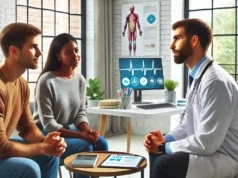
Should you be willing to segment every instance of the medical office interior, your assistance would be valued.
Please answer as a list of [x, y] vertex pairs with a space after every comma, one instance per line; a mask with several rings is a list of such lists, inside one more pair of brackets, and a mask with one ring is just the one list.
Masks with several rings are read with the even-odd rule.
[[[126, 18], [123, 14], [125, 13], [129, 14], [131, 4], [135, 7], [134, 13], [139, 13], [136, 7], [144, 6], [156, 3], [158, 8], [155, 18], [157, 22], [156, 44], [156, 48], [149, 52], [143, 52], [140, 43], [146, 34], [139, 35], [139, 29], [137, 32], [137, 51], [134, 57], [140, 56], [145, 57], [155, 56], [162, 58], [164, 78], [178, 81], [180, 84], [176, 91], [176, 99], [184, 99], [186, 94], [188, 69], [183, 65], [174, 64], [170, 46], [172, 40], [173, 32], [171, 26], [174, 22], [186, 18], [199, 18], [205, 21], [212, 27], [214, 35], [213, 43], [209, 49], [208, 54], [213, 56], [218, 64], [225, 68], [238, 82], [238, 69], [237, 65], [238, 59], [238, 0], [129, 0], [42, 0], [0, 0], [0, 30], [8, 24], [15, 21], [31, 23], [41, 29], [43, 33], [40, 39], [40, 44], [43, 55], [40, 60], [39, 65], [37, 70], [29, 70], [23, 75], [29, 84], [31, 91], [31, 101], [34, 101], [34, 91], [37, 78], [44, 65], [48, 51], [50, 42], [52, 41], [53, 37], [61, 33], [69, 33], [77, 38], [81, 57], [80, 64], [76, 70], [84, 75], [87, 81], [91, 78], [98, 77], [102, 82], [102, 88], [107, 91], [103, 99], [113, 98], [118, 100], [118, 95], [117, 90], [121, 88], [119, 65], [119, 58], [123, 56], [129, 56], [127, 36], [127, 28], [124, 38], [122, 34]], [[148, 155], [143, 146], [143, 142], [144, 136], [150, 132], [159, 129], [164, 133], [168, 132], [178, 124], [179, 124], [182, 118], [181, 114], [170, 116], [164, 116], [146, 119], [147, 118], [136, 118], [132, 117], [131, 122], [132, 133], [131, 142], [131, 152], [144, 155], [147, 159]], [[108, 141], [110, 150], [117, 151], [126, 151], [126, 138], [127, 124], [126, 119], [118, 117], [111, 117], [107, 122], [105, 135]], [[156, 89], [154, 90], [143, 90], [142, 93], [143, 100], [164, 100], [165, 96], [164, 89]], [[100, 121], [100, 115], [93, 114], [89, 113], [88, 116], [91, 127], [98, 129]], [[140, 27], [143, 32], [146, 31], [145, 23], [140, 20]], [[69, 177], [68, 172], [63, 166], [62, 169], [64, 178]], [[149, 171], [148, 165], [145, 171], [145, 177], [149, 178]], [[120, 177], [138, 177], [139, 174], [133, 174]], [[125, 46], [127, 54], [123, 54], [123, 50], [122, 46]], [[0, 53], [0, 61], [3, 60], [2, 50]]]

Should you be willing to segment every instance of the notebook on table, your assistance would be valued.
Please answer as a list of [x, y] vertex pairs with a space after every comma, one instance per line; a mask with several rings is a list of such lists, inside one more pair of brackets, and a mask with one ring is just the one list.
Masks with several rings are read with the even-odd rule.
[[85, 167], [85, 168], [88, 167], [95, 167], [95, 165], [98, 159], [98, 155], [77, 155], [75, 159], [72, 164], [72, 167], [76, 168]]

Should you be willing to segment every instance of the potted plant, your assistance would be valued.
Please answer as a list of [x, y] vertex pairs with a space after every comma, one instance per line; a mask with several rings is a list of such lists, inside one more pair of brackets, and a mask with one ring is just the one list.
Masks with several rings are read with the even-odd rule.
[[168, 79], [164, 80], [164, 88], [166, 89], [165, 94], [165, 102], [170, 102], [175, 103], [176, 97], [176, 93], [175, 89], [179, 86], [179, 82], [171, 79]]
[[99, 100], [100, 100], [104, 99], [102, 98], [106, 91], [102, 91], [101, 88], [102, 84], [99, 78], [97, 77], [93, 78], [95, 79], [89, 79], [89, 85], [86, 89], [86, 95], [88, 98], [87, 103], [88, 101], [88, 106], [90, 107], [94, 107], [98, 106]]

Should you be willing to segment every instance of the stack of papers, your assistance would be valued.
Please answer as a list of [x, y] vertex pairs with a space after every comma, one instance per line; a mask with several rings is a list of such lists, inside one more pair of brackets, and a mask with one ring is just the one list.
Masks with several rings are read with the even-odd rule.
[[120, 106], [120, 100], [116, 99], [107, 99], [103, 100], [100, 100], [99, 103], [98, 107], [102, 109], [108, 109], [119, 108]]

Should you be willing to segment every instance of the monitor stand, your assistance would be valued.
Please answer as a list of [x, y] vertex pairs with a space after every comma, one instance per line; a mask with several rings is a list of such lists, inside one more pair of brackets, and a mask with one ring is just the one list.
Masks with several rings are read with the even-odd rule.
[[134, 90], [134, 100], [133, 104], [147, 104], [152, 103], [154, 102], [150, 102], [142, 101], [142, 91], [140, 90]]

